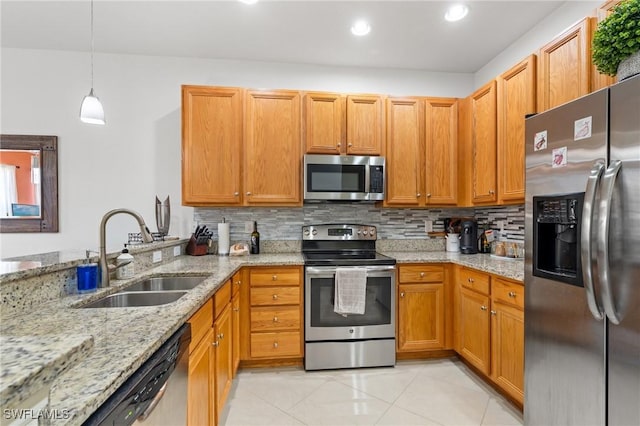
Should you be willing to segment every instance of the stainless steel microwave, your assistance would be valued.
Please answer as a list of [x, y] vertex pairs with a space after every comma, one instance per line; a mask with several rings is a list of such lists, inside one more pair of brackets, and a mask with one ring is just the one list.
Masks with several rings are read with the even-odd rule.
[[354, 156], [326, 155], [304, 155], [304, 200], [365, 201], [375, 201], [384, 199], [385, 189], [385, 180], [384, 175], [385, 161], [384, 157]]

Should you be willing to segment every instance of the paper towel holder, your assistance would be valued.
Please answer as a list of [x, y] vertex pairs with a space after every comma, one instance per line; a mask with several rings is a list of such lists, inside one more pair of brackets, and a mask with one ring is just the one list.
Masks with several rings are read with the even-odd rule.
[[218, 223], [218, 256], [229, 256], [230, 250], [230, 227], [229, 222], [228, 224], [223, 216], [222, 223]]

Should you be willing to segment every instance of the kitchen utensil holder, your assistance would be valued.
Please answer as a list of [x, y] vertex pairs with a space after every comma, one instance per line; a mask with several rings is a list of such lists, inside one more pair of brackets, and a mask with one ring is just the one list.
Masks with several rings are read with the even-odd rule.
[[186, 248], [186, 253], [193, 256], [197, 256], [206, 255], [208, 252], [208, 243], [206, 242], [202, 244], [198, 244], [196, 239], [194, 235], [192, 234]]

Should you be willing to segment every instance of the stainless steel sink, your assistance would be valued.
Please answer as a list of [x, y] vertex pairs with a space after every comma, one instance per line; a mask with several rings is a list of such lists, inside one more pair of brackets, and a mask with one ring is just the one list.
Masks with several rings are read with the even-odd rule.
[[204, 276], [164, 276], [150, 278], [140, 281], [122, 290], [127, 292], [134, 291], [148, 292], [149, 291], [166, 291], [189, 290], [194, 288], [204, 281], [208, 277]]
[[145, 291], [143, 292], [122, 292], [113, 294], [102, 298], [87, 305], [81, 306], [81, 308], [100, 308], [129, 307], [154, 306], [167, 304], [176, 301], [187, 293], [187, 291], [169, 291], [165, 292], [159, 291]]

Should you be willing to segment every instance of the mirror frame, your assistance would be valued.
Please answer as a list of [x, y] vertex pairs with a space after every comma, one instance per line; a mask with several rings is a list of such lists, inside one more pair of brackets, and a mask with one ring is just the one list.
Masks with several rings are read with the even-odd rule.
[[21, 135], [1, 135], [0, 136], [0, 149], [27, 150], [39, 150], [41, 157], [41, 218], [22, 218], [16, 219], [0, 218], [0, 233], [58, 232], [58, 182], [57, 136]]

